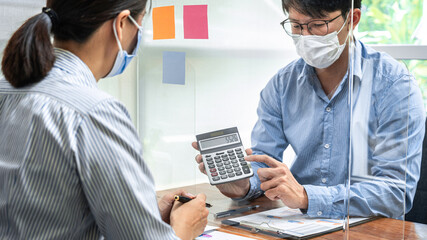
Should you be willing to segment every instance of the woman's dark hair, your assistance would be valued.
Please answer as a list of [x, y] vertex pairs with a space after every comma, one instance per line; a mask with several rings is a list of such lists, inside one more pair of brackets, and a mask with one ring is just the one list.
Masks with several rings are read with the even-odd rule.
[[[348, 13], [352, 5], [352, 0], [282, 0], [282, 7], [285, 13], [289, 13], [289, 9], [293, 8], [298, 12], [311, 17], [316, 18], [321, 18], [325, 17], [327, 13], [336, 11], [341, 10], [343, 17]], [[354, 0], [354, 8], [361, 8], [361, 0]]]
[[129, 10], [132, 17], [136, 17], [138, 14], [142, 13], [146, 6], [147, 0], [47, 0], [47, 7], [53, 10], [52, 12], [46, 11], [42, 12], [26, 21], [13, 35], [9, 41], [4, 51], [4, 55], [2, 61], [2, 72], [11, 85], [17, 88], [38, 82], [45, 78], [54, 65], [55, 57], [51, 37], [52, 34], [56, 40], [63, 41], [71, 40], [79, 43], [83, 43], [90, 38], [93, 33], [105, 22], [116, 17], [122, 10]]

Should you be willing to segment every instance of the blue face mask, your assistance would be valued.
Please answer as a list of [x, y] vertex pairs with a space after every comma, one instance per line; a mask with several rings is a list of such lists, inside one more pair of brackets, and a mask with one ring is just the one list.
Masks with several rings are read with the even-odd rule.
[[137, 42], [136, 46], [132, 53], [133, 54], [128, 54], [126, 50], [123, 50], [123, 49], [117, 35], [116, 24], [116, 20], [114, 20], [113, 28], [114, 30], [115, 37], [119, 47], [119, 51], [112, 69], [111, 70], [108, 75], [103, 78], [112, 77], [123, 73], [126, 68], [130, 63], [132, 59], [136, 56], [142, 37], [142, 27], [138, 25], [136, 21], [130, 16], [129, 15], [129, 19], [138, 27]]

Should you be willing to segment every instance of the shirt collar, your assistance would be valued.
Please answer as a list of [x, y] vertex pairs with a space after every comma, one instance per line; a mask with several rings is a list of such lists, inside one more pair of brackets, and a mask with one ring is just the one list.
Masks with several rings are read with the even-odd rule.
[[362, 81], [362, 77], [363, 73], [362, 69], [363, 69], [362, 53], [363, 45], [360, 41], [356, 40], [354, 46], [355, 46], [354, 57], [354, 66], [353, 73], [354, 77], [360, 81]]
[[66, 80], [74, 84], [78, 84], [83, 86], [97, 88], [97, 82], [93, 74], [89, 68], [81, 59], [71, 52], [60, 48], [53, 48], [56, 56], [56, 60], [54, 66], [54, 67], [59, 69], [67, 73], [67, 75], [71, 75]]

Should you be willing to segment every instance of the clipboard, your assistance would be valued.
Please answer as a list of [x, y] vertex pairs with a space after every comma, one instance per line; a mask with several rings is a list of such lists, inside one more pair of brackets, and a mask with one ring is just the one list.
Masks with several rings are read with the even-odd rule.
[[[307, 239], [344, 229], [343, 228], [342, 220], [337, 219], [315, 218], [310, 218], [295, 209], [291, 209], [287, 207], [280, 208], [231, 219], [223, 220], [222, 224], [238, 227], [252, 232], [253, 233], [260, 233], [280, 238], [295, 239]], [[374, 218], [350, 218], [350, 227], [354, 226], [373, 220]], [[278, 221], [291, 222], [286, 229], [283, 227], [276, 227], [273, 220]], [[277, 216], [278, 214], [282, 214], [285, 213], [284, 217]], [[268, 218], [266, 216], [274, 218]]]

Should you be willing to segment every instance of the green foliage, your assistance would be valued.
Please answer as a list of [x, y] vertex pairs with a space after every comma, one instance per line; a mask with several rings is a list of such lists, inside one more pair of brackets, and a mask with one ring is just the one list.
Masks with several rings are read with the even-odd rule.
[[414, 38], [413, 34], [419, 23], [423, 13], [423, 0], [363, 0], [362, 17], [359, 27], [359, 31], [364, 35], [363, 40], [365, 43], [382, 44], [413, 44], [418, 40]]
[[[362, 0], [362, 18], [358, 27], [359, 37], [364, 43], [371, 44], [417, 44], [420, 39], [418, 39], [413, 35], [419, 24], [423, 14], [423, 0]], [[427, 103], [427, 60], [411, 60], [409, 61], [402, 61], [405, 63], [409, 70], [416, 78], [422, 91], [424, 102]]]

